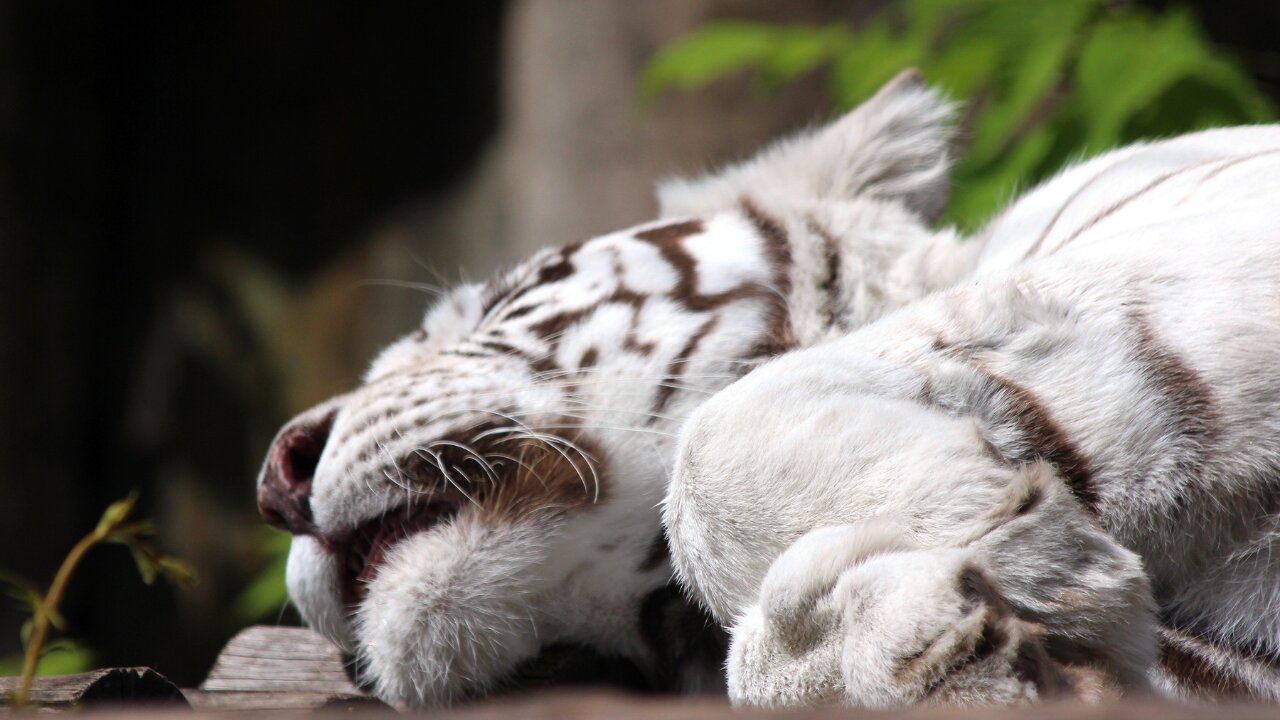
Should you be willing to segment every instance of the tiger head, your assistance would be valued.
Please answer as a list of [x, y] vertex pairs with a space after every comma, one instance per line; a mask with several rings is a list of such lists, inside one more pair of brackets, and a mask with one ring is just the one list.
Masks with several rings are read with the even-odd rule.
[[674, 439], [683, 419], [706, 398], [769, 357], [837, 334], [927, 290], [926, 256], [939, 236], [924, 229], [945, 201], [949, 108], [913, 74], [904, 74], [858, 109], [824, 128], [777, 144], [755, 158], [711, 177], [669, 183], [660, 190], [663, 220], [537, 254], [486, 284], [460, 286], [427, 313], [420, 326], [381, 353], [357, 388], [303, 413], [285, 425], [272, 443], [258, 481], [258, 504], [265, 520], [294, 534], [287, 570], [288, 590], [307, 623], [349, 651], [377, 696], [401, 707], [442, 705], [524, 683], [585, 680], [601, 675], [634, 687], [680, 690], [722, 687], [723, 633], [674, 586], [658, 509], [672, 463]]

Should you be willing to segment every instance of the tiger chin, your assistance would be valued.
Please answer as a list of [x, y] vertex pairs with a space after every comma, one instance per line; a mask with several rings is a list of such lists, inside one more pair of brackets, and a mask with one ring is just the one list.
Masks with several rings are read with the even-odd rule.
[[[726, 692], [725, 659], [731, 659], [728, 691], [740, 702], [803, 705], [836, 684], [853, 687], [827, 664], [809, 667], [822, 692], [775, 688], [776, 666], [733, 664], [727, 632], [741, 633], [769, 565], [800, 532], [761, 520], [790, 487], [762, 487], [734, 496], [730, 482], [705, 495], [685, 481], [673, 549], [688, 585], [679, 587], [660, 513], [686, 420], [710, 398], [771, 359], [839, 338], [950, 287], [1053, 253], [1034, 232], [1065, 212], [1086, 163], [1012, 205], [983, 233], [967, 241], [949, 229], [931, 229], [947, 199], [952, 106], [907, 71], [854, 111], [825, 127], [779, 142], [752, 159], [706, 177], [668, 182], [659, 189], [660, 218], [644, 225], [538, 253], [486, 283], [459, 287], [427, 312], [420, 326], [379, 354], [358, 387], [290, 420], [273, 441], [257, 484], [262, 517], [295, 535], [286, 572], [289, 592], [307, 623], [353, 655], [366, 683], [378, 697], [401, 708], [441, 706], [512, 689], [576, 682], [606, 682], [637, 690]], [[968, 701], [1011, 701], [1061, 692], [1082, 696], [1144, 684], [1123, 673], [1068, 683], [1050, 657], [1018, 695], [984, 695], [980, 671], [965, 686]], [[998, 617], [1013, 618], [1016, 610], [983, 564], [955, 556], [948, 561], [959, 576], [977, 578], [961, 592], [940, 579], [932, 593], [960, 608], [977, 596]], [[763, 429], [792, 408], [779, 396], [779, 406], [735, 406], [733, 422]], [[995, 658], [1012, 658], [1040, 632], [1013, 620]], [[711, 497], [716, 498], [715, 542], [690, 541]], [[761, 442], [754, 450], [759, 478], [772, 472], [769, 436], [743, 432]], [[1132, 169], [1128, 176], [1148, 183], [1167, 170], [1157, 165]], [[746, 534], [780, 530], [762, 553]], [[1280, 132], [1260, 129], [1256, 138], [1280, 147]], [[1134, 559], [1120, 552], [1116, 566], [1132, 570]], [[862, 703], [856, 691], [831, 696]]]

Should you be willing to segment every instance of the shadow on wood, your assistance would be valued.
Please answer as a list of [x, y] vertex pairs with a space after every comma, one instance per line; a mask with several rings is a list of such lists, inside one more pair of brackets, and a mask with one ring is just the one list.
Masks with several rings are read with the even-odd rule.
[[[144, 667], [103, 669], [75, 675], [36, 677], [33, 682], [28, 699], [31, 704], [57, 709], [75, 706], [95, 706], [126, 703], [131, 705], [160, 703], [187, 706], [188, 702], [179, 688], [154, 670]], [[0, 693], [6, 698], [19, 688], [20, 677], [0, 677]]]

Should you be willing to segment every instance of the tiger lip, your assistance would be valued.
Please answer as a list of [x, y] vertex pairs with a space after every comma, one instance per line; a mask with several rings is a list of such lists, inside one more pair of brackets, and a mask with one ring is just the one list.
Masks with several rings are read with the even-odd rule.
[[460, 508], [460, 503], [453, 500], [435, 500], [425, 503], [413, 503], [396, 508], [359, 526], [341, 541], [331, 543], [332, 550], [342, 564], [340, 571], [342, 575], [341, 590], [344, 604], [352, 609], [364, 600], [368, 592], [368, 583], [373, 580], [395, 546], [414, 535], [428, 531], [453, 518]]

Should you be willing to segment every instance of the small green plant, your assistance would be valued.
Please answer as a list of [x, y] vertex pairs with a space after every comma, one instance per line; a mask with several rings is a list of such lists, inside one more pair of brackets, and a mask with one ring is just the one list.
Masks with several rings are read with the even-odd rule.
[[47, 642], [50, 627], [65, 631], [66, 625], [59, 608], [68, 584], [74, 572], [91, 549], [103, 543], [123, 544], [129, 548], [144, 582], [150, 585], [159, 575], [185, 589], [193, 586], [196, 580], [192, 569], [183, 561], [159, 552], [150, 542], [157, 531], [150, 521], [128, 521], [139, 497], [136, 491], [126, 498], [111, 504], [104, 513], [95, 529], [79, 541], [66, 556], [47, 591], [43, 593], [34, 584], [23, 578], [9, 573], [0, 573], [0, 581], [10, 586], [10, 594], [31, 606], [32, 617], [23, 627], [24, 654], [19, 688], [8, 702], [17, 709], [27, 707], [31, 684], [46, 650], [57, 646]]
[[663, 48], [650, 62], [640, 81], [640, 95], [648, 99], [669, 88], [694, 89], [736, 72], [752, 69], [766, 91], [822, 67], [829, 69], [829, 94], [837, 110], [855, 106], [905, 67], [920, 67], [926, 79], [965, 105], [960, 131], [966, 146], [953, 173], [953, 193], [945, 220], [973, 229], [1022, 185], [1043, 179], [1074, 158], [1144, 138], [1164, 136], [1214, 126], [1274, 120], [1275, 110], [1233, 59], [1208, 44], [1191, 12], [1177, 7], [1161, 12], [1116, 0], [904, 0], [855, 28], [843, 23], [818, 28], [733, 21], [711, 23]]

